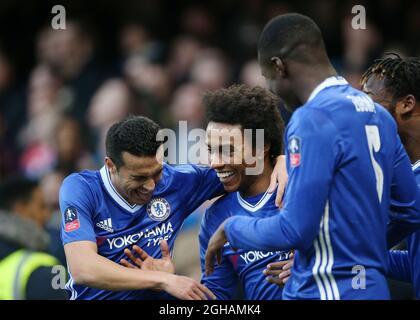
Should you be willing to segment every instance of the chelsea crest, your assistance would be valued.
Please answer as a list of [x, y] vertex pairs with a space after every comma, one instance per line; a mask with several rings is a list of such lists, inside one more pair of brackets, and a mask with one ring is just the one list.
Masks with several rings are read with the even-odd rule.
[[163, 198], [155, 198], [150, 201], [147, 207], [147, 212], [149, 216], [152, 220], [158, 221], [162, 221], [166, 219], [167, 219], [170, 214], [170, 206], [167, 200]]

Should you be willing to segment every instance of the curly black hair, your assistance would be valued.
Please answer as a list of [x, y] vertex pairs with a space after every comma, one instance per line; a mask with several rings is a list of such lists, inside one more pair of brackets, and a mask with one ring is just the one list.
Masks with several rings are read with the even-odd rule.
[[257, 129], [264, 129], [264, 142], [270, 144], [270, 158], [272, 161], [283, 152], [283, 139], [284, 123], [278, 108], [279, 102], [278, 98], [268, 91], [258, 86], [251, 88], [244, 85], [233, 85], [226, 89], [222, 89], [206, 92], [203, 99], [203, 102], [206, 109], [206, 117], [207, 123], [212, 122], [224, 123], [233, 125], [237, 124], [241, 125], [242, 129], [248, 129], [252, 130], [252, 134], [255, 139]]
[[381, 79], [385, 79], [385, 87], [396, 99], [401, 98], [409, 94], [414, 95], [416, 99], [420, 100], [420, 58], [416, 57], [401, 58], [397, 53], [387, 53], [385, 58], [375, 60], [374, 62], [362, 76], [360, 83], [363, 86], [373, 74]]
[[124, 151], [136, 156], [155, 156], [159, 147], [163, 142], [157, 140], [157, 135], [160, 129], [160, 126], [149, 118], [141, 116], [131, 116], [111, 126], [107, 133], [106, 140], [106, 155], [113, 161], [117, 168], [119, 168], [124, 164], [122, 158], [122, 152]]

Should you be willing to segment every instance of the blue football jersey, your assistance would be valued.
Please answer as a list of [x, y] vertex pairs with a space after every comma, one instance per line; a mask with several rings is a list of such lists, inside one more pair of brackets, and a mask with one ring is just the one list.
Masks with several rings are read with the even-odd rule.
[[[112, 184], [108, 170], [105, 166], [99, 171], [84, 171], [68, 176], [64, 181], [60, 191], [60, 207], [63, 215], [61, 235], [63, 244], [78, 241], [91, 241], [96, 243], [98, 248], [98, 254], [117, 263], [124, 257], [124, 249], [136, 244], [146, 251], [149, 255], [155, 258], [161, 258], [160, 241], [166, 239], [172, 253], [175, 239], [185, 219], [198, 207], [205, 201], [223, 193], [223, 187], [216, 175], [215, 171], [209, 168], [191, 165], [171, 166], [164, 164], [162, 177], [157, 185], [152, 198], [148, 204], [142, 205], [130, 205], [116, 190]], [[148, 290], [126, 291], [107, 291], [75, 284], [70, 274], [69, 281], [66, 286], [70, 291], [71, 299], [152, 299], [171, 298], [167, 293]]]
[[[402, 281], [412, 282], [416, 299], [420, 299], [420, 230], [407, 237], [407, 250], [393, 250], [389, 251], [389, 271], [388, 275], [392, 278]], [[413, 166], [413, 171], [415, 175], [418, 187], [420, 190], [420, 159]]]
[[240, 286], [244, 299], [255, 300], [272, 300], [281, 299], [282, 295], [282, 288], [265, 280], [266, 276], [264, 276], [263, 271], [270, 262], [283, 261], [289, 259], [290, 251], [281, 251], [273, 252], [269, 251], [245, 250], [240, 249], [236, 251], [228, 244], [224, 248], [221, 264], [216, 266], [214, 272], [208, 276], [205, 273], [205, 255], [209, 240], [221, 223], [231, 216], [260, 217], [270, 217], [279, 213], [279, 209], [275, 205], [275, 194], [264, 193], [257, 196], [244, 199], [241, 197], [239, 192], [233, 192], [225, 195], [216, 201], [206, 212], [203, 218], [199, 237], [202, 275], [202, 283], [207, 287], [216, 295], [218, 299], [224, 300], [237, 298], [237, 290]]
[[419, 211], [420, 197], [408, 157], [400, 141], [395, 122], [389, 113], [364, 93], [351, 87], [342, 77], [330, 77], [317, 86], [305, 104], [295, 111], [286, 129], [285, 140], [289, 180], [281, 213], [270, 218], [231, 217], [226, 223], [226, 234], [231, 246], [245, 249], [280, 250], [296, 249], [295, 261], [291, 277], [283, 290], [283, 299], [389, 299], [389, 292], [385, 276], [387, 265], [387, 249], [420, 227], [420, 216]]

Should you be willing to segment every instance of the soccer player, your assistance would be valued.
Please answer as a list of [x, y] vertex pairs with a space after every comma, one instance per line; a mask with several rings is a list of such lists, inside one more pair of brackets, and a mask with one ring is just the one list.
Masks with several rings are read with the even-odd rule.
[[[382, 105], [389, 111], [396, 121], [402, 142], [410, 158], [413, 171], [416, 177], [418, 187], [420, 188], [420, 59], [416, 57], [402, 58], [394, 54], [394, 56], [388, 56], [382, 59], [376, 60], [374, 64], [368, 68], [361, 81], [363, 91], [371, 96], [371, 98]], [[407, 246], [408, 250], [390, 250], [388, 255], [389, 261], [389, 265], [388, 276], [395, 279], [413, 283], [416, 298], [420, 300], [420, 230], [407, 237]]]
[[136, 244], [154, 258], [160, 257], [160, 241], [167, 240], [171, 252], [176, 237], [186, 217], [205, 201], [223, 193], [223, 188], [213, 169], [190, 165], [173, 167], [162, 163], [162, 152], [161, 142], [155, 140], [160, 128], [155, 122], [143, 117], [133, 117], [114, 124], [107, 133], [105, 166], [98, 171], [84, 171], [68, 176], [63, 183], [60, 192], [60, 207], [63, 215], [62, 238], [69, 269], [70, 279], [67, 286], [71, 293], [71, 299], [158, 299], [174, 297], [182, 299], [201, 299], [214, 298], [213, 294], [206, 287], [192, 279], [167, 272], [132, 269], [119, 265], [120, 260], [124, 257], [124, 249]]
[[[202, 283], [214, 293], [218, 299], [234, 299], [238, 285], [241, 285], [244, 298], [252, 300], [266, 300], [281, 299], [282, 292], [281, 288], [265, 280], [264, 269], [268, 263], [288, 260], [290, 255], [289, 251], [279, 251], [275, 252], [247, 250], [236, 250], [229, 245], [225, 247], [220, 263], [211, 275], [205, 275], [205, 254], [210, 237], [224, 220], [232, 216], [257, 217], [270, 217], [279, 213], [279, 209], [275, 206], [275, 196], [267, 192], [276, 159], [282, 152], [283, 123], [278, 108], [278, 101], [273, 95], [261, 88], [257, 87], [251, 88], [242, 85], [214, 91], [206, 94], [203, 101], [207, 112], [207, 143], [210, 155], [210, 166], [215, 169], [220, 180], [228, 193], [217, 200], [206, 212], [203, 218], [199, 236], [202, 276]], [[258, 129], [264, 129], [264, 145], [256, 145], [255, 135]], [[258, 174], [247, 174], [246, 168], [260, 166], [264, 169]], [[249, 129], [254, 138], [244, 135], [244, 129]], [[247, 161], [251, 156], [255, 157], [256, 161]]]
[[[227, 240], [232, 247], [249, 250], [286, 250], [295, 249], [295, 259], [291, 276], [283, 291], [283, 299], [389, 299], [389, 292], [386, 280], [387, 249], [420, 227], [420, 196], [408, 158], [399, 139], [395, 122], [386, 110], [364, 93], [351, 87], [344, 78], [339, 77], [329, 61], [319, 27], [309, 18], [299, 14], [286, 14], [274, 18], [265, 27], [260, 37], [258, 47], [259, 63], [270, 88], [280, 96], [294, 113], [286, 129], [285, 138], [287, 166], [289, 177], [283, 208], [278, 214], [268, 218], [237, 216], [229, 218], [221, 225], [209, 241], [206, 257], [206, 272], [213, 273], [215, 256], [219, 254]], [[392, 204], [393, 214], [388, 214]]]

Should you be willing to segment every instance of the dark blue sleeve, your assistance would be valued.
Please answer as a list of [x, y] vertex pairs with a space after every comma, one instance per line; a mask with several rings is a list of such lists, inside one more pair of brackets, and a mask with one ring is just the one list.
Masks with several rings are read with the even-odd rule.
[[411, 271], [409, 254], [407, 250], [389, 250], [388, 253], [388, 271], [387, 276], [393, 279], [401, 281], [410, 282], [412, 281], [411, 276]]
[[96, 244], [96, 239], [92, 217], [95, 211], [94, 208], [94, 198], [92, 192], [87, 183], [79, 174], [73, 174], [65, 179], [60, 189], [59, 198], [60, 209], [62, 216], [61, 236], [63, 244], [65, 244], [76, 241], [81, 241], [85, 240], [95, 242]]
[[420, 192], [408, 157], [401, 143], [399, 137], [397, 140], [396, 159], [393, 174], [391, 188], [391, 208], [389, 216], [390, 219], [388, 225], [387, 236], [388, 248], [391, 248], [412, 233], [420, 228]]
[[185, 170], [188, 170], [188, 181], [185, 181], [186, 195], [187, 196], [186, 200], [187, 212], [191, 213], [207, 200], [209, 200], [224, 193], [223, 186], [220, 181], [216, 174], [215, 170], [205, 166], [191, 165], [187, 165]]
[[286, 192], [283, 209], [278, 214], [268, 218], [261, 219], [249, 217], [233, 217], [228, 219], [225, 225], [225, 232], [232, 247], [250, 250], [254, 249], [271, 251], [278, 250], [303, 249], [310, 247], [319, 231], [321, 218], [325, 210], [331, 182], [340, 145], [337, 130], [331, 121], [319, 110], [310, 109], [305, 111], [305, 114], [300, 113], [298, 118], [294, 117], [287, 131], [286, 136], [287, 149], [286, 154], [289, 179], [287, 188], [292, 192]]
[[206, 275], [205, 270], [205, 257], [209, 239], [223, 220], [218, 219], [218, 222], [214, 223], [214, 220], [218, 218], [218, 214], [210, 211], [213, 211], [210, 206], [203, 217], [199, 236], [200, 248], [200, 257], [202, 277], [200, 282], [203, 284], [213, 292], [219, 300], [229, 300], [234, 299], [238, 283], [238, 277], [234, 269], [232, 264], [227, 257], [223, 255], [221, 264], [215, 266], [214, 272], [209, 276]]

